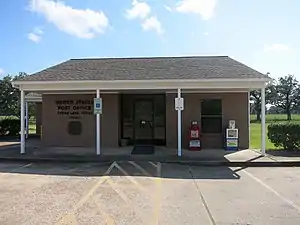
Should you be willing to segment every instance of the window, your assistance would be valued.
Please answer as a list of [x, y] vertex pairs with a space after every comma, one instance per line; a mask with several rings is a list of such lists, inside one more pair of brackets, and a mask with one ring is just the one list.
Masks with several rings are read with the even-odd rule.
[[209, 100], [203, 100], [201, 104], [201, 129], [203, 133], [221, 133], [222, 131], [222, 101], [219, 99], [211, 99]]

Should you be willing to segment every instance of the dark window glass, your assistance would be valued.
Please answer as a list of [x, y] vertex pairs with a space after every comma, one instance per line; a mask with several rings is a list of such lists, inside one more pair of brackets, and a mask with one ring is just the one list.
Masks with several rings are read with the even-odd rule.
[[201, 124], [202, 132], [205, 133], [221, 133], [222, 131], [222, 101], [219, 99], [209, 99], [211, 100], [206, 100], [202, 101], [201, 108]]
[[122, 107], [121, 111], [122, 125], [122, 138], [127, 138], [132, 139], [133, 137], [133, 107], [132, 103], [133, 101], [131, 97], [126, 95], [122, 95]]
[[154, 106], [154, 138], [156, 139], [165, 140], [165, 110], [166, 106], [165, 101], [165, 96], [161, 95], [155, 97]]
[[165, 125], [165, 103], [164, 96], [158, 96], [160, 97], [156, 97], [154, 104], [154, 118], [155, 126], [160, 127], [164, 127]]
[[202, 132], [205, 133], [221, 133], [222, 131], [222, 118], [220, 117], [202, 117], [201, 123], [202, 127]]
[[70, 121], [68, 124], [68, 133], [71, 135], [81, 135], [82, 131], [82, 123], [79, 121]]
[[222, 107], [221, 100], [219, 99], [212, 99], [210, 100], [206, 100], [202, 101], [201, 110], [201, 114], [204, 115], [221, 115], [222, 113]]

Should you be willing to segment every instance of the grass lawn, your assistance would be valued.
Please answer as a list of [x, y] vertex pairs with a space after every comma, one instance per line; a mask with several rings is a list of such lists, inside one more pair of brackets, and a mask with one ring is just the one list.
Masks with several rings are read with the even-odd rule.
[[[255, 121], [255, 115], [251, 115], [251, 123], [250, 128], [251, 126], [250, 137], [250, 148], [260, 149], [261, 143], [261, 124]], [[267, 137], [267, 131], [268, 131], [267, 127], [270, 123], [275, 122], [285, 122], [286, 120], [286, 115], [282, 114], [269, 114], [267, 115], [266, 116], [266, 149], [277, 149], [269, 140]], [[298, 115], [292, 115], [292, 120], [300, 123], [300, 115], [296, 114]]]
[[36, 134], [36, 126], [35, 121], [29, 121], [29, 134]]

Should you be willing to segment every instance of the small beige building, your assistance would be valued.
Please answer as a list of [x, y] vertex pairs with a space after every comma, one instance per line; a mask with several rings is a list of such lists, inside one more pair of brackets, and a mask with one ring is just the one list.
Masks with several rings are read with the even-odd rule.
[[[95, 152], [100, 153], [100, 149], [118, 147], [125, 142], [130, 145], [145, 144], [159, 145], [179, 149], [188, 147], [188, 130], [192, 121], [198, 121], [201, 128], [201, 143], [203, 148], [212, 149], [222, 149], [224, 145], [224, 131], [228, 124], [229, 120], [235, 120], [239, 133], [239, 149], [249, 149], [249, 91], [253, 89], [262, 89], [262, 105], [264, 106], [264, 96], [265, 84], [269, 81], [269, 77], [227, 56], [198, 56], [194, 57], [119, 58], [72, 59], [41, 71], [14, 82], [14, 86], [21, 90], [21, 106], [24, 110], [24, 97], [28, 92], [41, 94], [41, 102], [37, 102], [37, 128], [42, 127], [42, 142], [42, 146], [83, 147], [95, 148]], [[95, 97], [102, 97], [102, 114], [97, 116], [93, 113]], [[184, 101], [184, 111], [175, 111], [175, 97], [182, 97]], [[21, 141], [24, 142], [24, 122], [22, 121]], [[264, 107], [262, 108], [262, 125], [264, 131]], [[25, 144], [21, 144], [21, 153], [25, 153]]]

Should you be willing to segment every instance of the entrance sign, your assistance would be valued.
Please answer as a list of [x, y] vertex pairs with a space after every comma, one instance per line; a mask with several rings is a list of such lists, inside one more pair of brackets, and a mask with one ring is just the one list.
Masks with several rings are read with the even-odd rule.
[[94, 98], [94, 114], [102, 114], [102, 98]]
[[184, 110], [184, 99], [180, 97], [179, 98], [175, 98], [175, 110], [180, 111]]

